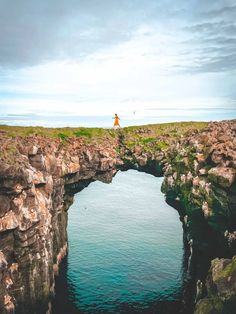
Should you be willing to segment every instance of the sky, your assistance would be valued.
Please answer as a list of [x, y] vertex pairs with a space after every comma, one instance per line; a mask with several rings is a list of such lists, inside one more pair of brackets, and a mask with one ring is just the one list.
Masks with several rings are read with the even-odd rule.
[[226, 110], [236, 109], [236, 0], [228, 0], [107, 0], [0, 0], [0, 114], [18, 114], [31, 113], [42, 114], [109, 115], [114, 113], [125, 114], [144, 112], [151, 116], [155, 110], [186, 110], [222, 108]]

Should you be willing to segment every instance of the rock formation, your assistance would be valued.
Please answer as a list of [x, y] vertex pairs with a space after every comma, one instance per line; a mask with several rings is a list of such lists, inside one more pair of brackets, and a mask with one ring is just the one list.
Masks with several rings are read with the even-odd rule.
[[206, 281], [207, 291], [208, 293], [206, 298], [199, 300], [196, 306], [195, 314], [210, 313], [214, 313], [218, 314], [225, 313], [235, 313], [235, 305], [236, 283], [236, 256], [234, 256], [232, 260], [228, 259], [221, 259], [217, 258], [212, 261], [210, 270]]
[[45, 313], [50, 307], [50, 297], [54, 292], [54, 275], [57, 274], [60, 262], [67, 252], [67, 211], [73, 200], [73, 195], [84, 187], [92, 180], [101, 180], [109, 183], [121, 162], [115, 150], [115, 143], [107, 142], [106, 144], [93, 146], [87, 145], [80, 139], [69, 141], [64, 145], [58, 140], [51, 140], [39, 137], [34, 138], [2, 139], [2, 146], [9, 145], [13, 146], [13, 142], [17, 141], [14, 146], [16, 150], [13, 156], [4, 157], [0, 167], [0, 278], [1, 282], [0, 291], [0, 313], [13, 313], [17, 307], [17, 313], [31, 314], [35, 313], [37, 307], [37, 313]]
[[[50, 313], [50, 301], [54, 291], [54, 278], [58, 271], [60, 262], [67, 253], [67, 211], [73, 201], [73, 195], [95, 180], [110, 182], [118, 169], [135, 168], [158, 176], [165, 175], [162, 189], [165, 194], [167, 202], [178, 209], [183, 223], [187, 257], [186, 278], [191, 278], [193, 285], [192, 294], [196, 294], [196, 313], [211, 313], [211, 307], [229, 307], [235, 297], [234, 274], [235, 259], [231, 260], [236, 251], [236, 121], [225, 121], [217, 123], [210, 123], [205, 127], [192, 127], [186, 131], [184, 125], [171, 125], [166, 128], [157, 125], [117, 131], [113, 134], [109, 130], [102, 136], [102, 140], [87, 141], [83, 136], [71, 137], [60, 136], [51, 138], [41, 135], [12, 137], [5, 131], [1, 131], [0, 150], [0, 313]], [[213, 261], [206, 286], [204, 284], [210, 265], [210, 261], [216, 257], [227, 258]], [[208, 310], [200, 312], [208, 306]]]
[[[162, 186], [162, 190], [166, 195], [167, 202], [171, 204], [179, 210], [183, 223], [185, 239], [185, 244], [189, 252], [189, 261], [186, 272], [186, 276], [192, 278], [195, 286], [192, 290], [192, 294], [196, 293], [196, 300], [198, 303], [196, 313], [232, 313], [230, 312], [214, 312], [213, 310], [207, 309], [206, 304], [210, 300], [197, 301], [206, 295], [213, 297], [215, 292], [216, 296], [213, 300], [218, 300], [219, 290], [209, 289], [210, 285], [206, 284], [206, 291], [204, 291], [204, 282], [212, 259], [216, 257], [232, 257], [236, 252], [236, 148], [236, 121], [227, 122], [225, 121], [220, 123], [210, 123], [208, 127], [198, 132], [193, 132], [178, 141], [178, 143], [170, 148], [167, 153], [167, 161], [168, 165], [164, 174], [164, 181]], [[213, 261], [211, 271], [208, 276], [211, 277], [214, 284], [214, 278], [210, 275], [217, 273], [220, 268], [215, 266], [222, 262], [222, 265], [231, 261], [222, 259]], [[226, 308], [236, 295], [236, 290], [231, 286], [232, 291], [231, 296], [223, 301]], [[225, 273], [225, 280], [231, 282], [231, 277]], [[203, 287], [199, 290], [199, 282]]]

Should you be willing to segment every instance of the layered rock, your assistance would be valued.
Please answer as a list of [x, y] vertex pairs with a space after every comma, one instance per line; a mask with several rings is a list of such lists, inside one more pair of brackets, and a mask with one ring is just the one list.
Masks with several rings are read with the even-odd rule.
[[[10, 137], [2, 132], [0, 142], [0, 282], [0, 313], [50, 313], [50, 299], [54, 292], [54, 277], [58, 272], [60, 262], [67, 252], [67, 211], [73, 201], [73, 195], [95, 180], [110, 182], [118, 169], [126, 170], [132, 168], [151, 173], [157, 176], [164, 175], [162, 190], [166, 195], [167, 202], [178, 209], [183, 223], [187, 257], [186, 274], [196, 286], [191, 293], [196, 293], [197, 311], [202, 311], [203, 307], [210, 302], [220, 299], [219, 303], [227, 307], [234, 298], [234, 286], [230, 287], [230, 298], [222, 299], [221, 281], [214, 280], [215, 269], [219, 269], [217, 262], [213, 265], [207, 282], [214, 282], [204, 286], [205, 279], [210, 266], [210, 261], [216, 257], [224, 257], [231, 258], [236, 252], [236, 121], [226, 121], [217, 123], [211, 123], [205, 128], [192, 128], [185, 130], [185, 125], [155, 126], [142, 127], [130, 130], [121, 130], [109, 136], [109, 131], [103, 136], [102, 141], [87, 141], [82, 137], [71, 137], [50, 138], [43, 136]], [[234, 261], [222, 262], [222, 269]]]
[[210, 123], [207, 128], [199, 132], [192, 133], [178, 141], [179, 142], [168, 151], [167, 158], [168, 165], [165, 171], [165, 177], [162, 187], [162, 191], [166, 194], [167, 202], [174, 206], [179, 210], [184, 227], [186, 248], [189, 252], [189, 262], [187, 266], [187, 274], [195, 283], [197, 288], [192, 292], [197, 294], [196, 300], [203, 297], [206, 293], [203, 284], [212, 259], [216, 257], [232, 257], [236, 252], [236, 157], [236, 121], [225, 121], [220, 123]]
[[0, 236], [0, 313], [7, 313], [29, 313], [46, 313], [50, 307], [50, 298], [54, 292], [54, 277], [57, 273], [60, 262], [67, 252], [67, 211], [73, 200], [73, 195], [92, 180], [101, 180], [109, 183], [118, 166], [121, 162], [115, 150], [116, 142], [108, 142], [102, 145], [86, 145], [83, 140], [79, 139], [68, 140], [65, 146], [60, 140], [51, 140], [44, 138], [36, 137], [27, 139], [19, 138], [14, 140], [16, 149], [12, 160], [3, 158], [0, 168]]
[[206, 298], [201, 299], [196, 305], [195, 314], [209, 314], [213, 313], [217, 314], [228, 313], [235, 313], [236, 291], [236, 255], [231, 259], [221, 259], [217, 258], [212, 261], [211, 266], [206, 282], [207, 289], [208, 293]]

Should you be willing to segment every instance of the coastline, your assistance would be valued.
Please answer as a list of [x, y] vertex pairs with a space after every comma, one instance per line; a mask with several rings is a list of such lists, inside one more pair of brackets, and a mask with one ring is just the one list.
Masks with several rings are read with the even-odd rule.
[[[20, 127], [0, 126], [1, 138], [0, 156], [1, 160], [0, 176], [0, 189], [3, 206], [1, 210], [1, 254], [0, 258], [1, 274], [4, 283], [0, 290], [0, 307], [4, 314], [15, 309], [20, 313], [32, 313], [40, 303], [40, 314], [50, 309], [50, 299], [53, 295], [55, 278], [60, 264], [67, 251], [67, 211], [73, 201], [73, 195], [85, 187], [94, 179], [109, 183], [118, 170], [135, 169], [151, 173], [157, 176], [165, 176], [162, 189], [166, 196], [168, 202], [181, 211], [186, 243], [187, 275], [193, 288], [190, 303], [198, 302], [196, 311], [204, 304], [205, 312], [216, 304], [221, 309], [235, 299], [235, 289], [228, 286], [228, 294], [219, 290], [210, 289], [206, 278], [210, 265], [210, 260], [216, 257], [230, 259], [236, 254], [235, 245], [235, 173], [236, 165], [235, 146], [236, 120], [210, 123], [185, 122], [130, 127], [118, 130], [95, 128], [73, 128], [53, 129], [38, 127]], [[211, 278], [215, 288], [222, 288], [222, 282], [235, 275], [235, 270], [224, 272], [224, 269], [235, 262], [220, 262], [213, 262], [209, 277], [217, 268], [218, 276]], [[221, 243], [218, 250], [214, 247], [204, 261], [198, 259], [203, 244], [209, 249], [216, 238]], [[195, 232], [194, 225], [203, 225], [204, 233]], [[206, 240], [203, 235], [211, 236]], [[204, 267], [198, 267], [203, 261]], [[223, 271], [225, 276], [218, 275]], [[219, 263], [223, 266], [216, 267]]]

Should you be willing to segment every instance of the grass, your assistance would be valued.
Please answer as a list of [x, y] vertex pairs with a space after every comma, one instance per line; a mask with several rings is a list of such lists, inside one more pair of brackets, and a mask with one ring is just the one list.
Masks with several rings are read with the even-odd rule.
[[125, 143], [131, 146], [138, 144], [144, 145], [157, 145], [156, 149], [162, 149], [167, 147], [167, 144], [160, 139], [159, 143], [157, 143], [158, 137], [168, 135], [172, 137], [177, 137], [186, 134], [189, 130], [194, 128], [199, 129], [203, 128], [207, 126], [207, 122], [177, 122], [175, 123], [168, 123], [151, 125], [133, 126], [117, 130], [100, 128], [87, 128], [83, 127], [77, 128], [72, 128], [68, 127], [64, 128], [46, 128], [38, 126], [32, 127], [31, 126], [27, 127], [14, 126], [0, 125], [0, 133], [5, 136], [14, 138], [21, 137], [25, 138], [34, 136], [38, 136], [55, 139], [60, 138], [64, 142], [71, 138], [82, 138], [89, 142], [94, 140], [98, 141], [106, 139], [111, 139], [118, 138], [119, 134], [123, 134], [125, 138]]
[[[189, 122], [174, 122], [170, 123], [154, 124], [145, 125], [137, 126], [133, 126], [127, 127], [123, 129], [126, 135], [131, 134], [136, 132], [140, 129], [142, 128], [149, 129], [151, 133], [156, 135], [160, 135], [166, 132], [168, 133], [166, 134], [174, 133], [172, 134], [177, 134], [181, 132], [183, 135], [191, 129], [193, 128], [200, 129], [206, 127], [208, 124], [208, 122], [195, 122], [191, 121]], [[150, 133], [149, 136], [150, 138]]]
[[0, 130], [1, 134], [7, 137], [13, 137], [11, 138], [21, 137], [25, 138], [29, 137], [38, 136], [55, 139], [60, 138], [63, 142], [70, 138], [78, 138], [80, 137], [89, 140], [96, 140], [104, 138], [104, 137], [115, 138], [117, 135], [115, 131], [110, 129], [96, 128], [72, 128], [68, 127], [64, 128], [46, 128], [37, 126], [33, 127], [26, 127], [14, 126], [0, 125]]
[[136, 145], [139, 145], [145, 148], [149, 148], [157, 150], [161, 150], [165, 149], [169, 147], [169, 145], [165, 139], [165, 138], [174, 139], [179, 138], [187, 134], [190, 130], [195, 129], [199, 130], [206, 127], [209, 124], [206, 122], [175, 122], [171, 123], [167, 123], [151, 125], [137, 126], [133, 126], [125, 128], [122, 131], [125, 137], [124, 143], [130, 148]]
[[68, 139], [68, 135], [63, 133], [58, 133], [58, 137], [63, 141], [66, 141]]

